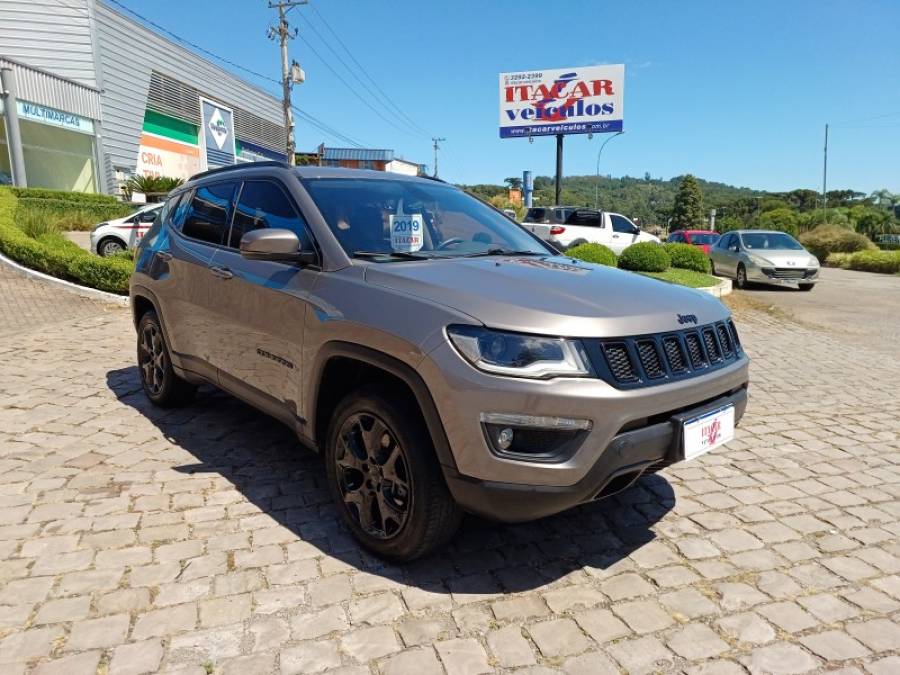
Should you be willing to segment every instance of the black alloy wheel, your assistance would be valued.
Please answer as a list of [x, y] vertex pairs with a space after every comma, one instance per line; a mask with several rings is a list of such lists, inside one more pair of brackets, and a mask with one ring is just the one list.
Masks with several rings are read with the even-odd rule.
[[168, 365], [167, 356], [161, 332], [158, 326], [153, 322], [147, 322], [142, 325], [138, 345], [138, 358], [142, 381], [151, 397], [159, 396], [164, 389], [166, 370]]

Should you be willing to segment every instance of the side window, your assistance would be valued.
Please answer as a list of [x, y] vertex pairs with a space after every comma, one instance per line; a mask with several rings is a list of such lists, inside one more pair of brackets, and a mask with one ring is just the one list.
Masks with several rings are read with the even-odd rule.
[[144, 241], [151, 246], [155, 243], [156, 238], [161, 230], [164, 223], [171, 213], [176, 209], [184, 194], [183, 192], [168, 198], [161, 208], [153, 211], [154, 219], [150, 227], [144, 236]]
[[228, 246], [238, 249], [242, 235], [253, 230], [264, 228], [282, 228], [291, 230], [300, 238], [302, 249], [312, 249], [312, 242], [304, 222], [282, 189], [275, 183], [268, 181], [245, 181], [235, 211], [229, 238]]
[[737, 237], [733, 234], [729, 234], [724, 238], [724, 242], [722, 246], [726, 250], [730, 249], [733, 245], [737, 244]]
[[625, 217], [615, 214], [610, 214], [612, 228], [614, 232], [632, 234], [635, 230], [635, 225]]
[[231, 182], [203, 186], [197, 189], [192, 200], [181, 231], [185, 236], [213, 244], [222, 244], [226, 235], [228, 224], [227, 219], [236, 184]]
[[171, 226], [180, 231], [182, 227], [187, 214], [189, 212], [192, 200], [193, 191], [187, 190], [179, 195], [180, 200], [172, 204], [168, 217]]
[[595, 211], [587, 210], [577, 210], [572, 213], [567, 220], [566, 223], [576, 226], [591, 227], [600, 227], [600, 213]]

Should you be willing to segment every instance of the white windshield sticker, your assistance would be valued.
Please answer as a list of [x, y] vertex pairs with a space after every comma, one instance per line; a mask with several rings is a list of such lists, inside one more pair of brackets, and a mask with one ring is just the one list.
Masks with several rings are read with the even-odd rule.
[[421, 214], [399, 214], [390, 216], [391, 246], [394, 251], [401, 252], [412, 252], [419, 251], [423, 245], [423, 218]]

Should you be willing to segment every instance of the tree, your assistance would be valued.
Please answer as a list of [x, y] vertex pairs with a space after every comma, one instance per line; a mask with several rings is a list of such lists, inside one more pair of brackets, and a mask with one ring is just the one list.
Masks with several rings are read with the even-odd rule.
[[159, 201], [169, 192], [184, 183], [183, 178], [177, 178], [161, 176], [151, 176], [135, 175], [128, 179], [125, 186], [125, 192], [135, 193], [133, 192], [143, 193], [146, 197], [148, 202], [155, 202]]
[[699, 184], [694, 176], [688, 174], [682, 178], [679, 189], [675, 197], [671, 230], [682, 229], [702, 229], [706, 223], [706, 218], [704, 210], [702, 193]]
[[797, 216], [794, 211], [789, 208], [784, 207], [764, 212], [759, 218], [757, 224], [760, 229], [775, 230], [785, 232], [795, 237], [798, 233], [798, 227]]
[[518, 177], [509, 177], [504, 179], [504, 182], [510, 189], [519, 190], [522, 188], [522, 179]]
[[900, 200], [900, 195], [893, 194], [888, 189], [883, 189], [872, 192], [871, 197], [877, 205], [885, 207], [889, 210], [893, 210], [894, 205]]

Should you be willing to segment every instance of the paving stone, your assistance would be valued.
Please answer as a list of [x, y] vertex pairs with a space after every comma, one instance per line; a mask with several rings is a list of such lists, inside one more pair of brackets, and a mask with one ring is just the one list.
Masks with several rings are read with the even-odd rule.
[[794, 602], [780, 602], [758, 606], [756, 611], [771, 622], [788, 632], [793, 633], [805, 630], [815, 626], [819, 623], [815, 618]]
[[252, 650], [258, 652], [280, 649], [284, 643], [290, 639], [291, 635], [290, 627], [287, 621], [276, 617], [265, 617], [256, 619], [250, 624], [249, 629], [250, 633], [253, 637], [253, 643]]
[[280, 654], [281, 670], [283, 675], [292, 675], [296, 673], [318, 673], [341, 665], [341, 659], [336, 642], [332, 641], [304, 642], [297, 646], [285, 650]]
[[694, 619], [713, 614], [717, 611], [715, 604], [699, 592], [691, 587], [662, 594], [659, 599], [661, 603], [670, 611], [676, 620], [681, 621], [688, 619]]
[[596, 609], [584, 612], [577, 613], [574, 617], [583, 630], [597, 642], [602, 644], [631, 634], [631, 630], [608, 609]]
[[752, 612], [747, 612], [723, 617], [717, 621], [717, 625], [724, 634], [742, 643], [755, 644], [764, 644], [775, 639], [776, 633], [772, 627], [758, 615]]
[[137, 616], [131, 637], [134, 640], [142, 640], [149, 637], [164, 636], [187, 630], [191, 630], [195, 627], [197, 619], [197, 608], [195, 604], [191, 603], [153, 611]]
[[869, 650], [860, 643], [842, 631], [833, 630], [806, 636], [800, 638], [800, 642], [815, 654], [828, 661], [840, 661], [864, 657], [870, 654]]
[[463, 638], [437, 642], [434, 646], [446, 670], [449, 675], [475, 675], [492, 672], [493, 668], [489, 666], [486, 653], [477, 640], [470, 638]]
[[69, 637], [66, 643], [66, 649], [78, 651], [95, 648], [107, 648], [116, 646], [124, 643], [129, 628], [130, 618], [126, 613], [102, 618], [82, 621], [74, 623]]
[[589, 608], [605, 602], [606, 597], [592, 586], [587, 584], [574, 584], [558, 588], [543, 593], [543, 597], [552, 612], [556, 614], [575, 609]]
[[351, 623], [355, 625], [363, 623], [369, 623], [374, 624], [391, 622], [403, 615], [405, 611], [400, 600], [393, 593], [384, 593], [377, 595], [355, 600], [350, 603], [350, 615]]
[[742, 657], [741, 661], [752, 674], [792, 675], [810, 672], [818, 668], [820, 661], [806, 652], [799, 646], [787, 643], [782, 642], [754, 649], [749, 656]]
[[240, 656], [224, 660], [216, 671], [222, 675], [268, 675], [274, 670], [276, 657], [275, 653], [258, 653], [245, 656]]
[[889, 619], [875, 619], [858, 623], [849, 623], [845, 625], [845, 631], [875, 652], [882, 652], [900, 650], [900, 626]]
[[636, 597], [651, 595], [653, 592], [653, 587], [639, 575], [634, 573], [625, 573], [611, 578], [601, 584], [601, 591], [613, 601], [621, 600]]
[[140, 675], [157, 672], [164, 653], [162, 643], [158, 640], [148, 640], [146, 641], [133, 643], [117, 647], [113, 652], [109, 670], [110, 675]]
[[396, 655], [387, 658], [379, 662], [379, 668], [383, 675], [443, 675], [443, 670], [433, 649], [429, 648], [418, 648], [404, 651]]
[[669, 633], [667, 640], [667, 645], [673, 652], [689, 660], [709, 659], [717, 656], [729, 650], [729, 645], [723, 641], [709, 628], [705, 624], [693, 623], [684, 626]]
[[866, 665], [866, 670], [873, 675], [896, 675], [900, 670], [900, 656], [889, 656], [871, 662]]
[[540, 597], [530, 596], [522, 596], [492, 603], [491, 606], [495, 616], [499, 621], [520, 620], [535, 617], [541, 617], [550, 613], [546, 604]]
[[63, 630], [57, 626], [52, 627], [36, 628], [10, 634], [0, 640], [0, 663], [15, 663], [48, 656], [55, 641], [64, 635]]
[[446, 639], [455, 634], [456, 628], [450, 621], [443, 617], [409, 618], [398, 625], [398, 630], [405, 645], [409, 647], [421, 644], [430, 644], [441, 639]]
[[820, 620], [827, 623], [832, 623], [853, 618], [859, 615], [859, 610], [845, 602], [839, 598], [831, 594], [824, 593], [815, 595], [797, 598], [797, 602], [809, 612]]
[[80, 597], [51, 600], [45, 603], [40, 609], [35, 617], [34, 624], [36, 625], [74, 621], [87, 617], [90, 611], [90, 596], [82, 596]]
[[672, 625], [673, 621], [669, 613], [664, 610], [657, 601], [634, 601], [613, 605], [610, 609], [635, 632], [641, 634], [657, 632]]
[[324, 579], [317, 580], [310, 582], [307, 588], [307, 594], [309, 601], [312, 605], [322, 606], [342, 602], [350, 599], [351, 593], [350, 582], [346, 575], [341, 574]]
[[33, 675], [95, 675], [102, 653], [101, 651], [89, 651], [79, 654], [67, 656], [47, 662], [41, 663], [32, 671]]
[[369, 628], [364, 628], [343, 635], [341, 639], [341, 648], [355, 660], [362, 663], [388, 655], [400, 650], [401, 646], [397, 640], [392, 628], [385, 626], [380, 626]]
[[302, 613], [292, 618], [291, 623], [292, 638], [299, 640], [306, 640], [320, 637], [336, 631], [343, 631], [349, 627], [349, 622], [345, 610], [338, 604], [313, 613]]
[[638, 639], [623, 640], [612, 645], [607, 648], [607, 653], [615, 659], [625, 671], [631, 675], [641, 675], [645, 673], [668, 672], [674, 669], [675, 657], [656, 637], [646, 636]]
[[523, 636], [520, 628], [516, 624], [492, 631], [487, 634], [487, 642], [496, 661], [501, 667], [508, 668], [532, 665], [536, 663], [535, 656], [529, 643]]
[[579, 656], [571, 657], [564, 662], [562, 666], [563, 671], [568, 675], [618, 675], [619, 669], [611, 659], [604, 652], [594, 651]]
[[589, 647], [590, 643], [573, 619], [556, 619], [535, 624], [528, 627], [528, 632], [544, 656], [551, 658], [579, 653]]

